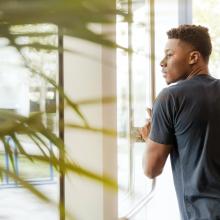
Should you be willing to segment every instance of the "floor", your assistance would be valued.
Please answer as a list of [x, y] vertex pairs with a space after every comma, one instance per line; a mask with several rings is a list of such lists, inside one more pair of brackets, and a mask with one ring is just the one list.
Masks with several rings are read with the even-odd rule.
[[[58, 210], [53, 205], [44, 203], [28, 192], [22, 188], [0, 188], [0, 220], [58, 220], [59, 218]], [[37, 188], [48, 195], [52, 199], [55, 201], [58, 201], [58, 184], [49, 184], [37, 186]]]

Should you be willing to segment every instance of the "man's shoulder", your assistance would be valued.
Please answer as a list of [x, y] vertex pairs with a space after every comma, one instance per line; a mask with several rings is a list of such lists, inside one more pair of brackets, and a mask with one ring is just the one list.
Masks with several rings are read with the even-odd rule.
[[170, 102], [175, 102], [175, 100], [181, 98], [183, 96], [184, 96], [189, 93], [190, 95], [191, 93], [191, 89], [193, 85], [189, 82], [185, 80], [183, 80], [179, 82], [171, 85], [163, 89], [159, 94], [157, 99], [160, 100], [165, 100]]
[[190, 89], [196, 89], [208, 87], [210, 89], [215, 88], [220, 86], [220, 79], [218, 79], [210, 75], [203, 74], [205, 75], [199, 75], [195, 76], [191, 79], [182, 80], [175, 84], [170, 86], [169, 89], [171, 93], [174, 92], [174, 93], [180, 91], [182, 92], [183, 91], [187, 93], [188, 92], [190, 92]]
[[[182, 80], [167, 87], [162, 91], [163, 93], [173, 95], [185, 92], [190, 92], [190, 88], [191, 89], [195, 87], [199, 87], [205, 85], [203, 84], [207, 84], [207, 82], [200, 81], [195, 79], [192, 79], [188, 80]], [[217, 79], [212, 78], [212, 79], [217, 80]]]
[[170, 93], [176, 92], [180, 90], [184, 90], [194, 85], [193, 84], [190, 80], [182, 80], [178, 82], [173, 84], [166, 88], [168, 89]]
[[181, 84], [183, 83], [181, 82], [182, 83], [174, 84], [173, 84], [167, 87], [162, 89], [162, 90], [159, 94], [160, 97], [170, 97], [176, 94], [177, 93], [179, 92], [177, 91], [183, 90], [185, 86]]
[[176, 92], [172, 90], [175, 90], [175, 88], [170, 88], [174, 86], [170, 86], [165, 88], [159, 93], [159, 94], [156, 99], [154, 104], [159, 104], [159, 105], [163, 103], [163, 104], [173, 102], [175, 96], [176, 96], [175, 94]]

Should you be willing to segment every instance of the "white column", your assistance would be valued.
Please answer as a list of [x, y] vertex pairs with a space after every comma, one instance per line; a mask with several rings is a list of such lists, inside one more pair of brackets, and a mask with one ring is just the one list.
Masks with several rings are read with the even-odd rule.
[[[64, 37], [64, 48], [70, 48], [77, 53], [64, 52], [64, 89], [71, 99], [75, 102], [92, 99], [101, 99], [107, 96], [116, 96], [116, 81], [115, 60], [116, 58], [114, 49], [108, 50], [98, 45], [86, 42], [81, 40], [68, 37]], [[65, 193], [65, 201], [67, 210], [71, 211], [76, 219], [85, 220], [112, 220], [117, 219], [117, 192], [108, 190], [101, 184], [77, 175], [71, 174], [66, 176]], [[110, 137], [100, 133], [74, 129], [65, 128], [65, 142], [68, 154], [78, 165], [100, 174], [106, 173], [116, 180], [117, 178], [117, 152], [116, 137]], [[108, 104], [102, 103], [89, 104], [80, 106], [80, 110], [92, 127], [116, 129], [116, 102]], [[65, 123], [77, 123], [83, 125], [78, 116], [69, 109], [71, 108], [65, 108]]]

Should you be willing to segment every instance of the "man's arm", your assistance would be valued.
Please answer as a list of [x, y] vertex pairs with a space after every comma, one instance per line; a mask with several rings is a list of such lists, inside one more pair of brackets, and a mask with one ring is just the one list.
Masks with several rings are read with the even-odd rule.
[[146, 142], [146, 146], [147, 144], [143, 157], [143, 162], [142, 164], [145, 175], [150, 178], [154, 178], [159, 175], [160, 175], [162, 171], [165, 164], [167, 158], [171, 150], [171, 145], [160, 144], [149, 139]]
[[146, 148], [144, 153], [143, 158], [142, 164], [145, 175], [150, 178], [154, 178], [159, 175], [161, 174], [167, 158], [171, 150], [172, 146], [172, 145], [161, 144], [154, 141], [148, 138], [150, 132], [151, 126], [151, 110], [147, 109], [148, 114], [150, 118], [150, 119], [147, 120], [146, 125], [142, 128], [140, 130], [140, 134], [142, 137], [146, 142]]

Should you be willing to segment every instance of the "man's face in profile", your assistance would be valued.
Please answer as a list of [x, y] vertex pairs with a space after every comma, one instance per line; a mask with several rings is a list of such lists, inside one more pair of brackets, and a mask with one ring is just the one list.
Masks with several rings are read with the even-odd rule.
[[182, 41], [178, 39], [168, 39], [168, 40], [165, 47], [165, 56], [160, 63], [160, 64], [162, 68], [163, 77], [165, 78], [167, 84], [173, 83], [186, 78], [190, 72], [189, 57], [189, 55], [192, 50], [192, 46], [187, 43]]

